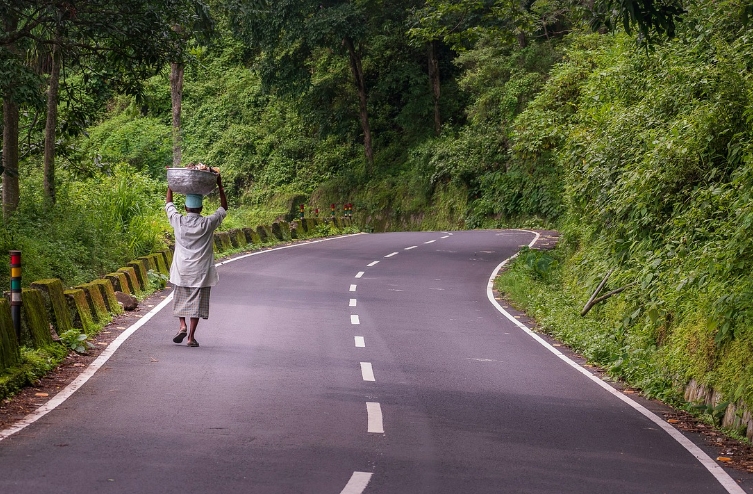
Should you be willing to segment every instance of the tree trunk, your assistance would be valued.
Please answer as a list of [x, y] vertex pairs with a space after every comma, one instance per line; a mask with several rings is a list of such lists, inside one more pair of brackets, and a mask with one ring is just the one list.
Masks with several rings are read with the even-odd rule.
[[171, 65], [171, 74], [170, 78], [172, 109], [172, 126], [173, 148], [173, 167], [180, 167], [182, 160], [181, 110], [183, 88], [184, 68], [184, 64], [172, 62]]
[[[14, 95], [11, 88], [4, 88], [3, 103], [3, 138], [2, 163], [4, 168], [2, 176], [2, 194], [3, 218], [7, 221], [18, 208], [20, 196], [18, 165], [19, 157], [19, 106], [13, 99]], [[7, 17], [5, 21], [6, 32], [15, 32], [17, 25], [17, 18]], [[17, 54], [17, 49], [15, 42], [7, 46], [7, 50], [12, 54]]]
[[434, 106], [434, 124], [435, 134], [438, 135], [441, 133], [441, 118], [439, 102], [441, 89], [440, 80], [439, 62], [437, 55], [437, 41], [431, 41], [428, 48], [429, 62], [428, 71], [432, 89]]
[[4, 219], [8, 220], [18, 207], [20, 195], [19, 190], [19, 178], [18, 167], [19, 151], [18, 138], [19, 108], [17, 104], [12, 101], [12, 93], [7, 92], [3, 101], [3, 150], [2, 154], [4, 170], [3, 173], [2, 186], [3, 215]]
[[353, 41], [349, 38], [345, 38], [343, 41], [348, 50], [351, 70], [353, 74], [359, 97], [359, 105], [361, 125], [364, 133], [364, 150], [367, 161], [367, 176], [371, 175], [374, 162], [372, 139], [369, 122], [367, 103], [367, 95], [362, 67], [361, 59], [355, 48]]
[[60, 33], [56, 32], [52, 47], [51, 62], [51, 68], [47, 98], [47, 116], [45, 129], [44, 160], [44, 194], [53, 204], [56, 198], [55, 177], [55, 160], [57, 119], [57, 112], [59, 96], [59, 87], [61, 63], [60, 48]]

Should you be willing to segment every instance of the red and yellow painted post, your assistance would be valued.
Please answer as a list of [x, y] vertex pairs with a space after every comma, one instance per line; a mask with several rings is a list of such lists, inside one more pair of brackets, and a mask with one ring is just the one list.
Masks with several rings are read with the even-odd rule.
[[17, 337], [20, 341], [21, 333], [21, 311], [22, 299], [21, 276], [21, 251], [13, 250], [10, 253], [11, 281], [11, 315]]
[[331, 216], [334, 220], [335, 216], [336, 207], [335, 203], [332, 203], [331, 206]]
[[300, 219], [303, 220], [304, 218], [305, 206], [304, 204], [300, 204], [299, 209], [300, 207], [300, 213], [299, 211]]

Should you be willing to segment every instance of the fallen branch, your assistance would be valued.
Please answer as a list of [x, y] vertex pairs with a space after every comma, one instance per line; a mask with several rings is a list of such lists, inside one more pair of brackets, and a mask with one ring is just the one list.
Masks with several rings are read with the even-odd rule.
[[589, 301], [581, 312], [581, 316], [585, 316], [592, 307], [601, 302], [607, 299], [612, 296], [620, 293], [626, 289], [636, 284], [635, 282], [629, 284], [611, 291], [597, 298], [590, 300]]
[[601, 282], [591, 296], [581, 312], [581, 316], [585, 315], [594, 303], [594, 300], [601, 291], [611, 275], [615, 269], [611, 269], [605, 276]]

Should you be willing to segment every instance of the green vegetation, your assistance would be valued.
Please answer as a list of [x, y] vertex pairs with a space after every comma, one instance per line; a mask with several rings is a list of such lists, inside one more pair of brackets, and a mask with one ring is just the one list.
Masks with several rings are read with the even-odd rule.
[[[110, 60], [86, 48], [77, 18], [40, 17], [39, 30], [60, 53], [38, 50], [20, 27], [6, 23], [0, 30], [0, 85], [4, 92], [4, 128], [19, 124], [17, 169], [7, 141], [4, 148], [2, 248], [24, 250], [24, 281], [56, 277], [78, 286], [165, 246], [170, 234], [163, 212], [164, 171], [182, 152], [182, 162], [201, 161], [222, 168], [232, 213], [222, 227], [240, 231], [254, 245], [271, 233], [255, 226], [297, 217], [298, 207], [329, 217], [330, 204], [353, 203], [356, 223], [365, 230], [556, 226], [563, 233], [561, 247], [551, 255], [526, 252], [506, 276], [503, 287], [555, 333], [591, 359], [649, 393], [669, 399], [691, 379], [724, 394], [724, 401], [753, 404], [753, 28], [747, 22], [751, 6], [743, 1], [537, 1], [412, 0], [407, 2], [185, 0], [156, 9], [153, 17], [105, 28], [95, 23], [103, 54], [130, 28], [154, 34], [125, 59], [113, 52]], [[56, 139], [49, 138], [50, 126], [40, 124], [49, 113], [56, 55], [62, 56]], [[59, 8], [54, 2], [0, 2], [0, 11], [42, 13]], [[609, 272], [606, 289], [628, 288], [579, 315], [590, 294]], [[180, 131], [176, 131], [174, 97], [176, 74], [183, 74]], [[149, 8], [150, 2], [126, 0], [131, 9]], [[310, 234], [327, 234], [332, 226], [315, 226]], [[238, 231], [227, 235], [226, 246], [238, 243]], [[55, 140], [55, 156], [43, 144]], [[7, 286], [7, 273], [0, 273], [0, 283]]]

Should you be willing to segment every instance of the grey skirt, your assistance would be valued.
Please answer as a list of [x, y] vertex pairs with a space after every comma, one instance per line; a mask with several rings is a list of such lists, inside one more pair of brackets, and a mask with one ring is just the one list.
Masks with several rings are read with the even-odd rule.
[[174, 296], [173, 313], [175, 317], [201, 318], [207, 319], [209, 315], [209, 304], [211, 287], [188, 287], [174, 286]]

